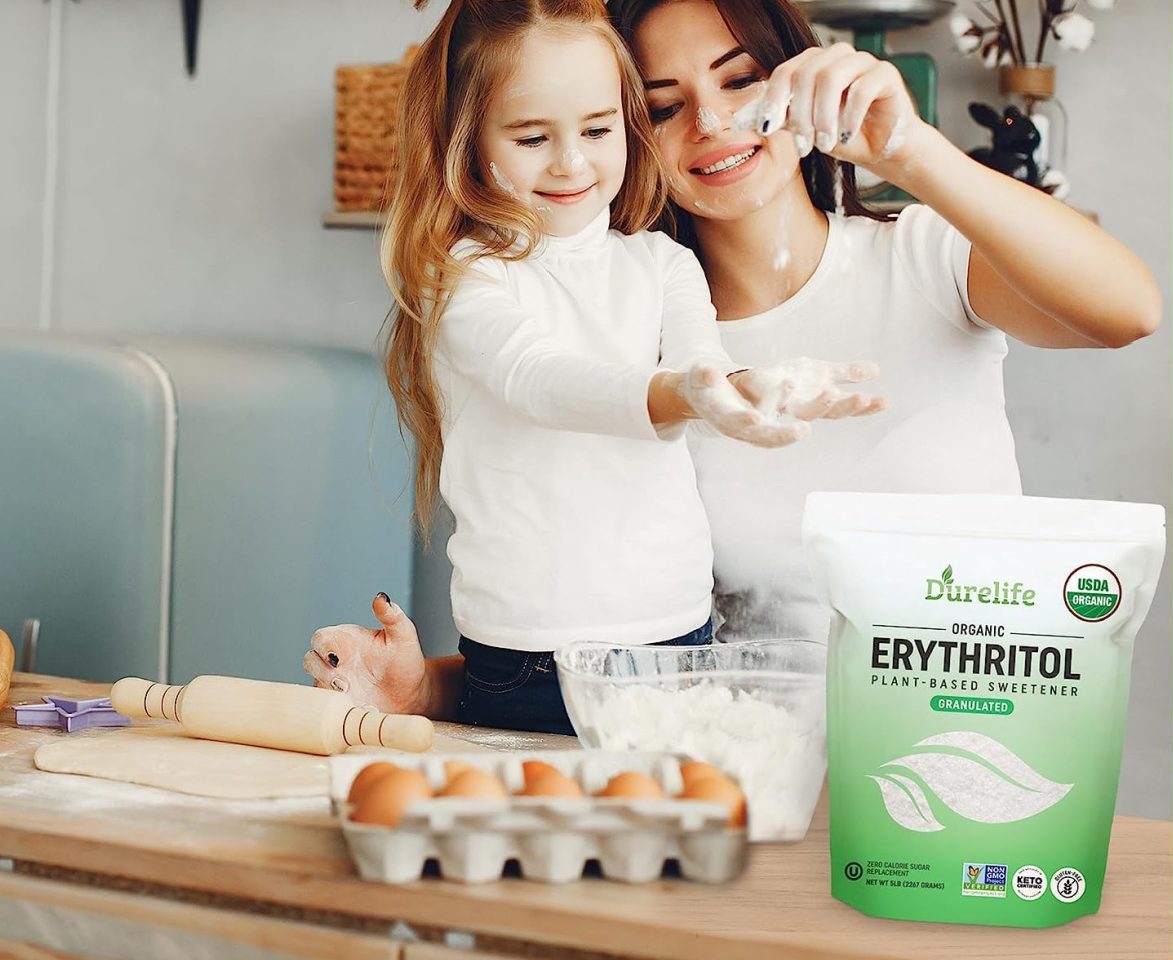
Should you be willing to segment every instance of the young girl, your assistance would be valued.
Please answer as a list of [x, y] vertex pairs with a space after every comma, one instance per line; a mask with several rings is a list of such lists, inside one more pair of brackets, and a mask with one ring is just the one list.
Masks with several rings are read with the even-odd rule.
[[[797, 394], [795, 368], [783, 366], [725, 379], [735, 369], [722, 350], [705, 281], [694, 255], [662, 235], [642, 231], [659, 213], [665, 196], [637, 72], [599, 0], [456, 0], [415, 57], [408, 78], [399, 140], [401, 175], [384, 244], [384, 268], [399, 306], [387, 355], [387, 375], [401, 418], [417, 440], [417, 510], [425, 528], [438, 491], [454, 514], [452, 602], [464, 660], [457, 718], [470, 723], [571, 733], [553, 669], [552, 650], [574, 640], [693, 643], [710, 640], [711, 539], [683, 434], [684, 421], [699, 415], [725, 436], [762, 446], [783, 446], [807, 434], [807, 424], [776, 414], [777, 409], [803, 418], [872, 412], [882, 404], [838, 389], [834, 382], [869, 377], [869, 369], [817, 366], [817, 388]], [[383, 699], [383, 708], [415, 708]]]

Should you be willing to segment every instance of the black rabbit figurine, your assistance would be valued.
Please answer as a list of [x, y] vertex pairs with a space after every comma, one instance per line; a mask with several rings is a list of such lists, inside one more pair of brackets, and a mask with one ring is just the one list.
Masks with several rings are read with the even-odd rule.
[[978, 124], [991, 130], [993, 135], [992, 146], [977, 148], [969, 152], [969, 156], [986, 166], [1033, 186], [1040, 186], [1040, 172], [1034, 155], [1042, 139], [1034, 123], [1016, 107], [1008, 106], [1000, 117], [995, 109], [985, 104], [974, 102], [969, 105], [969, 113]]

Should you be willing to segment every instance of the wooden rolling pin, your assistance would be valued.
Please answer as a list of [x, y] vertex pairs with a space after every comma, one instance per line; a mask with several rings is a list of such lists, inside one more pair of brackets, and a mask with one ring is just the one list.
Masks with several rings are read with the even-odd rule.
[[357, 706], [346, 694], [325, 688], [220, 676], [198, 676], [186, 685], [167, 685], [133, 677], [117, 681], [110, 692], [113, 709], [129, 717], [163, 718], [176, 721], [194, 737], [322, 755], [341, 753], [351, 745], [362, 744], [418, 752], [429, 750], [433, 737], [433, 724], [424, 716], [387, 714]]

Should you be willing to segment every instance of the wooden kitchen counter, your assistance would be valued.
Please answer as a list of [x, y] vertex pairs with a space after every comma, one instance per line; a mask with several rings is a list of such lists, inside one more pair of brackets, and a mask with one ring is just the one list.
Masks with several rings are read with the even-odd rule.
[[[0, 874], [0, 900], [16, 895], [47, 903], [60, 896], [89, 897], [89, 910], [109, 909], [124, 915], [150, 903], [170, 911], [200, 911], [183, 922], [198, 925], [212, 915], [228, 926], [250, 916], [272, 934], [249, 933], [255, 942], [272, 945], [297, 930], [306, 955], [344, 955], [343, 938], [354, 937], [348, 955], [403, 957], [617, 957], [697, 960], [966, 957], [1167, 960], [1173, 935], [1170, 901], [1173, 830], [1169, 822], [1120, 817], [1115, 820], [1102, 907], [1098, 914], [1055, 929], [1035, 930], [897, 922], [869, 918], [832, 899], [829, 893], [826, 803], [823, 799], [807, 839], [801, 844], [754, 846], [744, 876], [722, 887], [666, 879], [645, 885], [627, 885], [595, 878], [560, 886], [510, 879], [474, 887], [431, 878], [401, 887], [359, 881], [339, 830], [322, 805], [291, 809], [287, 801], [226, 801], [178, 798], [150, 788], [126, 788], [143, 802], [87, 801], [75, 778], [32, 771], [32, 752], [58, 732], [15, 728], [11, 709], [0, 712], [0, 857], [15, 861], [16, 873]], [[45, 695], [105, 696], [108, 686], [17, 673], [10, 699], [18, 703]], [[393, 945], [403, 931], [462, 931], [461, 949], [429, 944]], [[569, 745], [572, 740], [535, 735], [523, 745], [529, 750]], [[494, 748], [513, 743], [508, 735], [486, 731], [480, 737]], [[438, 725], [450, 735], [473, 738], [466, 728]], [[311, 934], [323, 939], [320, 953], [310, 950]], [[0, 958], [8, 954], [0, 930]]]

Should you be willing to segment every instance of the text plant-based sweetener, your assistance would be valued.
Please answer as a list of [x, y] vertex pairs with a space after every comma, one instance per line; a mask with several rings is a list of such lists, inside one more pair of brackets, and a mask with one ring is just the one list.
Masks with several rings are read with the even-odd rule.
[[1134, 638], [1150, 606], [1164, 554], [1164, 511], [1155, 505], [998, 496], [939, 496], [814, 493], [807, 498], [803, 542], [817, 589], [832, 611], [828, 656], [827, 716], [832, 894], [874, 917], [1045, 928], [1097, 911], [1100, 902], [1118, 781]]

